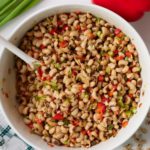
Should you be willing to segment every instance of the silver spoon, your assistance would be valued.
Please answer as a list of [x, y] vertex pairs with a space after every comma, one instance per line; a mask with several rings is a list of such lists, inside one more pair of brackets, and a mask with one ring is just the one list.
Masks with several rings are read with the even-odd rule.
[[36, 69], [38, 65], [39, 66], [40, 66], [40, 62], [37, 60], [31, 57], [25, 53], [17, 47], [1, 36], [0, 37], [0, 44], [4, 46], [6, 48], [11, 52], [17, 56], [29, 65], [30, 65], [31, 68]]

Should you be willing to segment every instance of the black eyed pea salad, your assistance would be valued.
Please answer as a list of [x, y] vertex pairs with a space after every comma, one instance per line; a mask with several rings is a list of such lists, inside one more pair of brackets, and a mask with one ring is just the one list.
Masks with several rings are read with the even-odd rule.
[[24, 35], [19, 47], [24, 51], [24, 52], [43, 63], [35, 70], [31, 69], [28, 65], [18, 58], [16, 58], [17, 88], [17, 93], [18, 109], [23, 118], [25, 124], [30, 128], [31, 132], [37, 134], [51, 146], [60, 145], [58, 146], [75, 147], [90, 147], [108, 139], [112, 137], [115, 137], [119, 130], [127, 126], [130, 119], [136, 111], [139, 104], [140, 90], [142, 83], [141, 74], [141, 68], [139, 63], [138, 54], [135, 47], [128, 36], [124, 34], [121, 30], [110, 24], [101, 18], [98, 18], [89, 13], [83, 12], [72, 12], [70, 13], [62, 13], [48, 17], [37, 24]]

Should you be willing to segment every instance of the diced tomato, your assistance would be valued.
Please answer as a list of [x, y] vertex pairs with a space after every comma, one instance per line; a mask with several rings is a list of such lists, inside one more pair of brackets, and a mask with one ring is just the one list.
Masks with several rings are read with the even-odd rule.
[[51, 79], [51, 77], [50, 76], [46, 76], [42, 78], [42, 81], [46, 81], [46, 80], [50, 81]]
[[118, 50], [114, 50], [114, 55], [118, 55]]
[[61, 42], [60, 41], [59, 45], [61, 48], [65, 48], [68, 44], [68, 41], [65, 40]]
[[132, 55], [132, 53], [128, 51], [126, 53], [125, 51], [125, 55], [128, 57], [131, 57]]
[[63, 120], [64, 118], [62, 114], [60, 113], [58, 113], [52, 117], [54, 118], [52, 119], [57, 120]]
[[114, 33], [117, 35], [118, 34], [122, 31], [121, 30], [117, 28], [118, 29], [115, 29]]
[[72, 123], [74, 126], [79, 126], [79, 123], [81, 123], [77, 120], [73, 120]]
[[103, 80], [104, 82], [104, 76], [103, 75], [99, 75], [98, 77], [98, 81], [102, 82]]
[[102, 102], [108, 101], [109, 103], [110, 99], [105, 97], [106, 96], [102, 96], [102, 98], [101, 96]]
[[43, 73], [42, 69], [41, 68], [40, 66], [37, 71], [38, 71], [39, 78], [40, 77], [42, 77]]
[[122, 127], [124, 127], [124, 128], [128, 125], [128, 121], [123, 121], [122, 123]]
[[119, 61], [120, 60], [124, 59], [124, 56], [118, 56], [114, 58], [116, 59], [115, 60]]
[[77, 71], [74, 69], [72, 69], [72, 73], [75, 77], [77, 75]]
[[57, 33], [57, 29], [55, 28], [51, 29], [51, 31], [49, 33], [53, 35]]
[[97, 110], [96, 111], [101, 114], [104, 114], [106, 111], [106, 107], [104, 103], [100, 102], [98, 102], [97, 106]]
[[46, 46], [42, 44], [40, 45], [40, 49], [42, 49], [46, 48]]
[[38, 124], [41, 124], [43, 121], [40, 119], [36, 117], [35, 120]]

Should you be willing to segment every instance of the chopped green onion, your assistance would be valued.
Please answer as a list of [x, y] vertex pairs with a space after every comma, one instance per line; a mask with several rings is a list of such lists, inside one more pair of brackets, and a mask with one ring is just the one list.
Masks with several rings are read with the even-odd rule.
[[125, 104], [124, 107], [126, 110], [129, 110], [129, 105], [127, 104]]
[[70, 121], [66, 119], [62, 122], [64, 122], [64, 125], [69, 125]]
[[108, 126], [108, 130], [112, 130], [114, 127], [115, 126], [111, 124]]
[[50, 84], [51, 88], [54, 90], [58, 90], [57, 82], [55, 81], [51, 81]]

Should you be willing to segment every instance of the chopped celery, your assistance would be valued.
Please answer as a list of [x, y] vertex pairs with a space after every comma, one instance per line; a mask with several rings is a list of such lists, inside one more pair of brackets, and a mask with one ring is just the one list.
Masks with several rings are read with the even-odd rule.
[[109, 56], [113, 56], [113, 52], [111, 51], [108, 52]]
[[72, 74], [72, 69], [70, 67], [68, 74], [70, 77]]
[[95, 34], [100, 38], [101, 34], [101, 31], [99, 31]]
[[129, 110], [125, 112], [128, 118], [130, 118], [132, 116], [132, 112]]
[[38, 101], [43, 100], [47, 97], [45, 95], [41, 96], [37, 96], [39, 95], [35, 96], [35, 99]]
[[124, 107], [125, 106], [123, 102], [123, 98], [120, 96], [118, 99], [118, 103], [123, 109]]
[[133, 107], [132, 106], [131, 111], [134, 115], [137, 111], [137, 108]]
[[128, 61], [128, 57], [125, 57], [125, 60]]
[[61, 66], [59, 63], [54, 63], [54, 67], [59, 70], [60, 70]]

